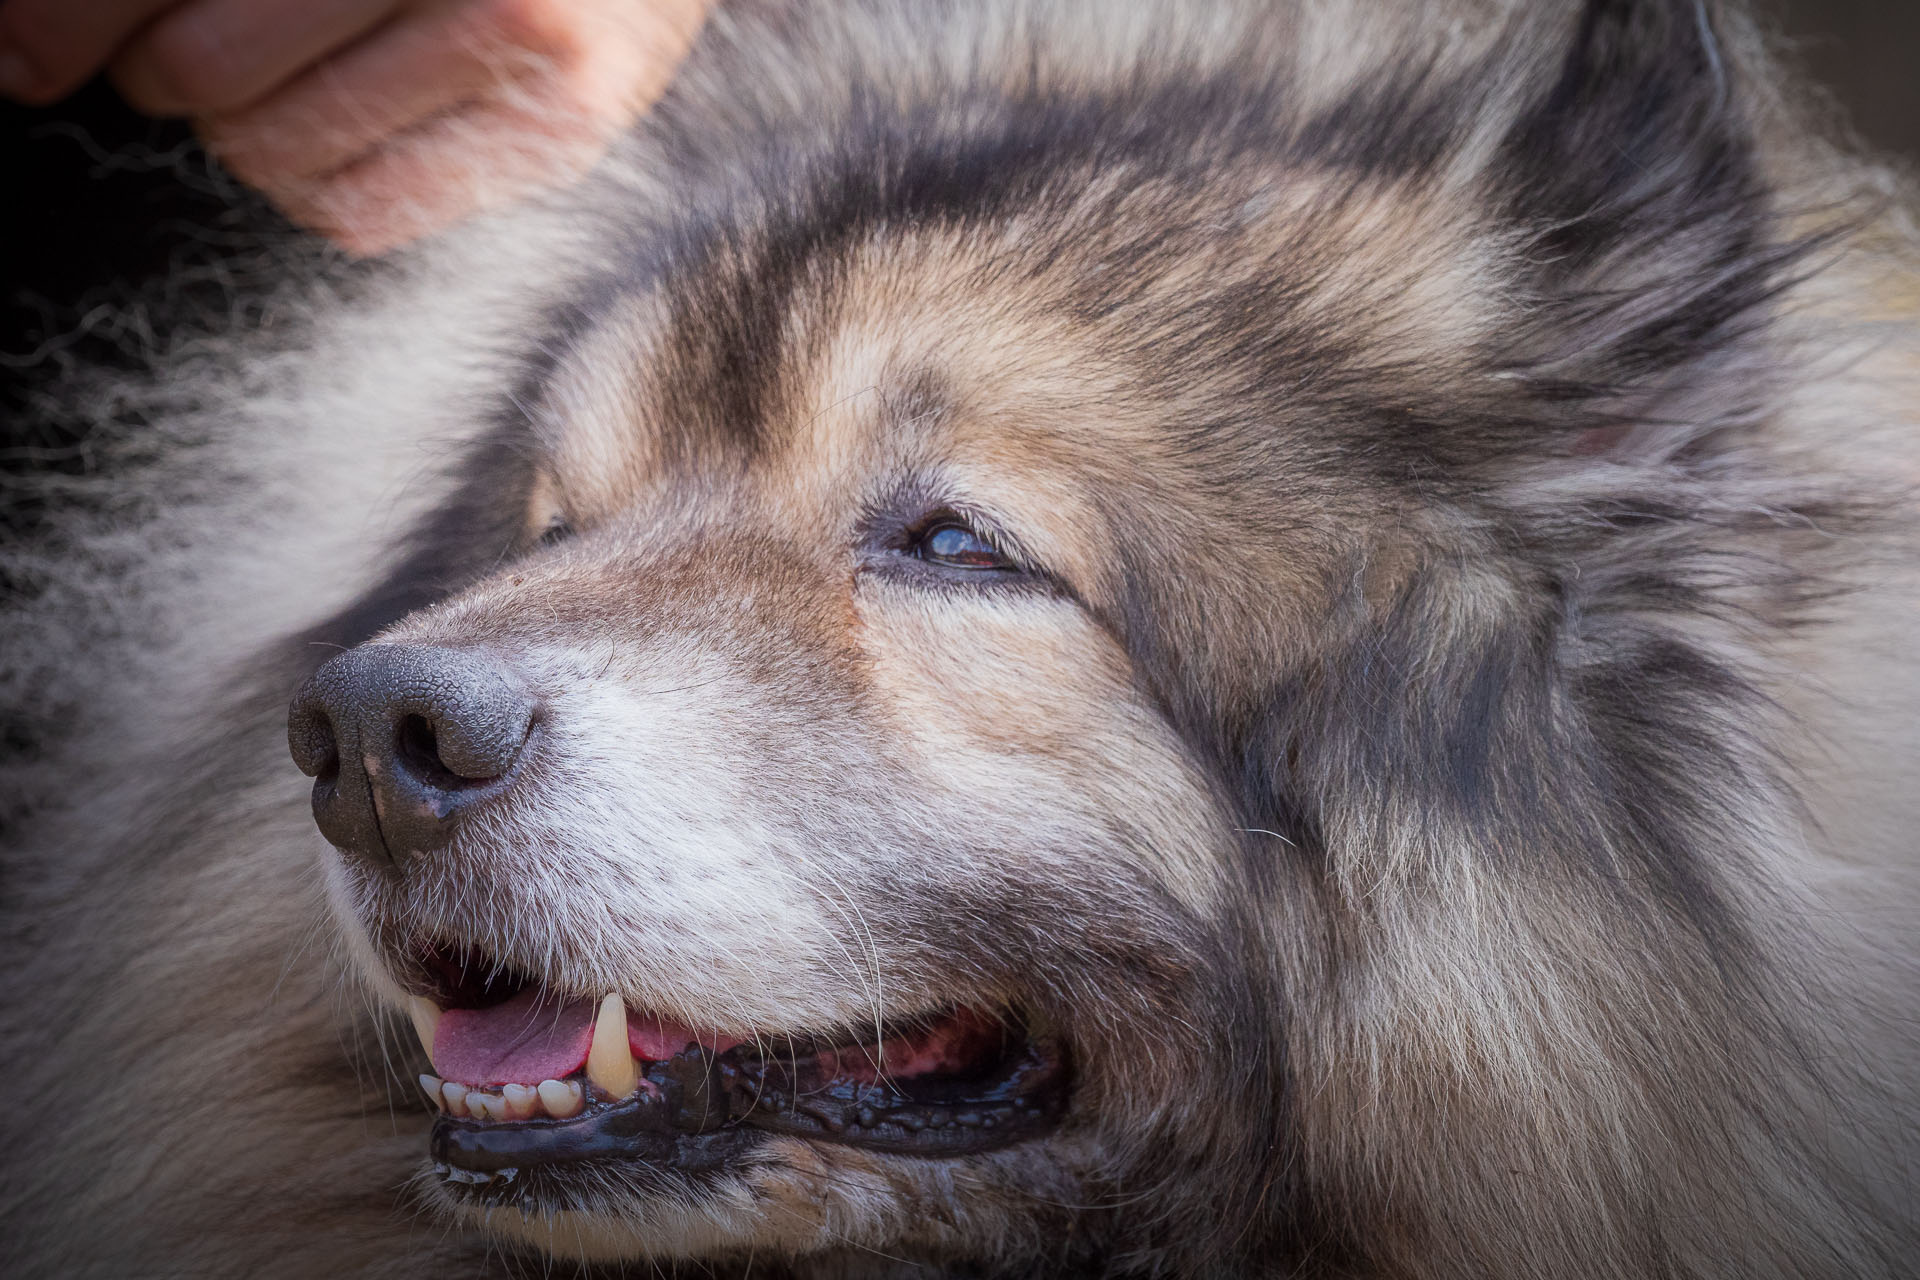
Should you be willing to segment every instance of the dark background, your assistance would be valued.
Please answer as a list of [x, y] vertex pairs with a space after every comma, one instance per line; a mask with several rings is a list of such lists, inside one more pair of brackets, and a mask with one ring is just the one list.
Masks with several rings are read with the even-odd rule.
[[1911, 161], [1920, 163], [1920, 0], [1789, 0], [1767, 6], [1779, 19], [1777, 25], [1793, 39], [1803, 65], [1836, 94], [1862, 134], [1871, 144], [1903, 153]]
[[[146, 121], [125, 110], [105, 87], [96, 85], [56, 109], [35, 112], [0, 102], [0, 249], [0, 476], [23, 460], [7, 444], [62, 448], [61, 429], [23, 411], [35, 382], [67, 356], [107, 357], [131, 335], [97, 328], [72, 341], [76, 319], [117, 294], [125, 283], [163, 275], [191, 298], [198, 289], [212, 308], [220, 306], [223, 287], [212, 264], [231, 265], [221, 251], [263, 227], [285, 227], [276, 216], [221, 177], [192, 146], [183, 126]], [[1835, 93], [1865, 139], [1920, 163], [1920, 0], [1762, 0], [1806, 67]]]

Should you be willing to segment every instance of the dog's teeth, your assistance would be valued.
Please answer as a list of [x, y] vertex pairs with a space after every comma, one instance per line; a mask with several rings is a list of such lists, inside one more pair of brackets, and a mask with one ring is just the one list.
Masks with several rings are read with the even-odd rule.
[[624, 1001], [618, 994], [609, 994], [603, 1000], [599, 1008], [587, 1061], [587, 1077], [596, 1087], [616, 1099], [624, 1098], [638, 1086], [640, 1074], [629, 1046]]
[[469, 1090], [461, 1085], [450, 1081], [443, 1084], [443, 1095], [448, 1113], [460, 1117], [465, 1117], [469, 1115], [466, 1099]]
[[578, 1113], [584, 1108], [584, 1098], [580, 1085], [573, 1081], [561, 1081], [549, 1079], [541, 1083], [537, 1088], [538, 1098], [548, 1113], [555, 1118], [566, 1119]]
[[430, 1062], [433, 1054], [434, 1040], [442, 1010], [431, 1001], [419, 996], [411, 996], [409, 1000], [408, 1010], [413, 1026]]
[[504, 1099], [499, 1095], [483, 1091], [470, 1091], [466, 1100], [469, 1108], [474, 1118], [501, 1121], [507, 1119], [507, 1109]]
[[538, 1113], [541, 1107], [541, 1096], [536, 1087], [519, 1084], [506, 1084], [501, 1091], [508, 1118], [515, 1120], [524, 1120]]
[[445, 1098], [443, 1091], [444, 1082], [434, 1075], [422, 1073], [418, 1078], [419, 1083], [437, 1110], [445, 1110]]

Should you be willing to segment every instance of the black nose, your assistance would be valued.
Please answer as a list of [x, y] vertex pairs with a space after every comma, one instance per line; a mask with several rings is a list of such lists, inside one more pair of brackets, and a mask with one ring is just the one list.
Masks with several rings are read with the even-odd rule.
[[495, 657], [465, 650], [403, 645], [366, 645], [330, 659], [295, 694], [289, 713], [289, 744], [296, 765], [316, 779], [311, 803], [322, 834], [338, 848], [388, 867], [402, 867], [408, 859], [444, 847], [463, 813], [506, 790], [533, 721], [534, 703], [524, 687]]

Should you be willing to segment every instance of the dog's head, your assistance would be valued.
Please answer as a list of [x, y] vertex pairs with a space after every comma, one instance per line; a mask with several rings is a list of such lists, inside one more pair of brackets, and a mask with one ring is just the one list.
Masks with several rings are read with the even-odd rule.
[[[1670, 503], [1742, 396], [1697, 416], [1702, 385], [1725, 391], [1780, 263], [1707, 33], [1688, 5], [1600, 3], [1552, 42], [1493, 39], [1449, 69], [1402, 57], [1297, 94], [1229, 63], [1194, 81], [1178, 67], [1099, 93], [983, 94], [913, 118], [856, 107], [833, 157], [783, 158], [775, 194], [744, 198], [632, 270], [617, 262], [552, 336], [506, 443], [525, 473], [480, 487], [515, 523], [510, 550], [463, 588], [325, 666], [295, 699], [291, 736], [337, 858], [329, 881], [366, 971], [432, 1044], [437, 1199], [477, 1223], [559, 1253], [653, 1258], [866, 1249], [933, 1257], [1347, 1249], [1476, 1248], [1496, 1163], [1534, 1162], [1546, 1197], [1613, 1195], [1614, 1185], [1544, 1172], [1584, 1164], [1652, 1106], [1622, 1077], [1591, 1107], [1571, 1043], [1604, 1054], [1612, 999], [1638, 1006], [1655, 1036], [1698, 1015], [1654, 970], [1698, 965], [1733, 929], [1690, 840], [1717, 820], [1687, 779], [1735, 788], [1741, 763], [1701, 727], [1741, 697], [1737, 681], [1665, 628], [1702, 587]], [[1695, 425], [1649, 445], [1640, 428], [1685, 410]], [[1552, 1210], [1526, 1217], [1552, 1257]]]

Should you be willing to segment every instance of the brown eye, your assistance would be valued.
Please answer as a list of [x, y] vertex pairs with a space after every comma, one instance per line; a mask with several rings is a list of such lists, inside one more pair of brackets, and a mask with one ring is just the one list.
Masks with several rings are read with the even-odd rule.
[[917, 557], [930, 563], [953, 568], [980, 570], [1011, 570], [1016, 567], [1013, 562], [965, 524], [951, 519], [933, 525], [917, 538], [913, 550]]

